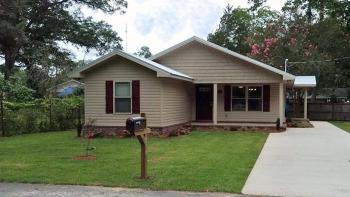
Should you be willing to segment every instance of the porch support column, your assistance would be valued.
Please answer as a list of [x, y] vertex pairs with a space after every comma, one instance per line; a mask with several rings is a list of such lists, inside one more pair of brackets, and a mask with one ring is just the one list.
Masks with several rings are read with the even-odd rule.
[[308, 103], [307, 98], [308, 92], [306, 87], [304, 90], [304, 119], [307, 119], [307, 101]]
[[281, 125], [283, 125], [283, 124], [285, 120], [285, 102], [284, 87], [284, 83], [279, 83], [279, 116]]
[[218, 104], [217, 99], [218, 101], [217, 94], [218, 90], [217, 87], [217, 83], [214, 83], [213, 86], [213, 124], [216, 125], [217, 123], [217, 102]]

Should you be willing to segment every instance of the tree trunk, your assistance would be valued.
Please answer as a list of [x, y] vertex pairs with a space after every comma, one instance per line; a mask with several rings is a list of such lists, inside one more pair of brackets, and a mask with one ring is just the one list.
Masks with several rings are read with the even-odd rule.
[[1, 110], [0, 108], [1, 118], [1, 127], [2, 135], [4, 138], [6, 134], [5, 131], [5, 127], [4, 123], [5, 125], [4, 116], [4, 105], [3, 107], [4, 94], [2, 91], [0, 94], [0, 106]]
[[78, 115], [77, 120], [78, 118], [77, 127], [77, 137], [81, 137], [82, 124], [81, 123], [81, 107], [79, 104], [79, 107], [77, 109], [77, 117]]
[[16, 56], [15, 50], [7, 49], [6, 48], [4, 52], [5, 56], [5, 60], [4, 73], [4, 78], [5, 80], [9, 80], [13, 72], [15, 64]]
[[324, 17], [324, 2], [321, 0], [320, 3], [320, 12], [319, 10], [320, 21], [323, 21]]
[[34, 96], [37, 97], [39, 93], [38, 83], [39, 83], [37, 79], [35, 79], [36, 73], [35, 74], [35, 69], [29, 60], [25, 59], [23, 61], [26, 66], [26, 77], [27, 75], [26, 83], [27, 87], [28, 87], [35, 91]]

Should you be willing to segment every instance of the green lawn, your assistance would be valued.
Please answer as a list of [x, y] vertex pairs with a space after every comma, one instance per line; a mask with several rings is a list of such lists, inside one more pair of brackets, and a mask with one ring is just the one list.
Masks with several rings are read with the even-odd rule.
[[348, 132], [350, 132], [350, 121], [332, 121], [331, 123], [340, 128]]
[[71, 159], [75, 156], [83, 154], [85, 140], [76, 138], [73, 131], [56, 132], [25, 135], [7, 138], [0, 138], [0, 182], [18, 182], [62, 184], [96, 185], [126, 187], [136, 187], [163, 190], [167, 189], [176, 190], [207, 191], [240, 192], [267, 138], [267, 134], [261, 133], [217, 132], [194, 132], [187, 136], [162, 139], [152, 137], [149, 141], [149, 173], [151, 179], [144, 181], [137, 178], [140, 173], [139, 144], [135, 138], [119, 139], [94, 139], [92, 143], [97, 148], [95, 152], [97, 159], [93, 161], [79, 161]]

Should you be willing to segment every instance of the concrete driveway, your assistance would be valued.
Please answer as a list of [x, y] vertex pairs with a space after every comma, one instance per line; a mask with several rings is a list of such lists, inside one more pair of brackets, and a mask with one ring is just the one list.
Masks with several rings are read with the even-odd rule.
[[270, 134], [264, 147], [242, 191], [245, 194], [252, 194], [282, 196], [343, 196], [350, 197], [350, 134], [338, 128], [327, 122], [312, 122], [315, 128], [289, 128], [286, 132]]

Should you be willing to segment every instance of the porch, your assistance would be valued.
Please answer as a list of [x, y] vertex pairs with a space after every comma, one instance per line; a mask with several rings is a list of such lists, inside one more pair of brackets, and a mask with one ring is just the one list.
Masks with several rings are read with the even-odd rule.
[[266, 127], [275, 127], [277, 119], [279, 119], [282, 127], [285, 120], [285, 88], [286, 84], [282, 83], [232, 83], [228, 84], [222, 83], [215, 83], [211, 84], [195, 84], [195, 100], [193, 121], [192, 121], [191, 125], [196, 126], [243, 126]]
[[278, 118], [282, 127], [286, 120], [285, 115], [286, 109], [285, 104], [286, 100], [285, 96], [286, 92], [286, 87], [290, 87], [303, 90], [304, 94], [304, 114], [303, 118], [307, 120], [307, 100], [308, 90], [316, 86], [316, 80], [314, 76], [296, 76], [294, 83], [284, 81], [283, 83], [233, 83], [227, 84], [223, 83], [203, 84], [195, 84], [195, 111], [192, 123], [195, 126], [275, 126]]

